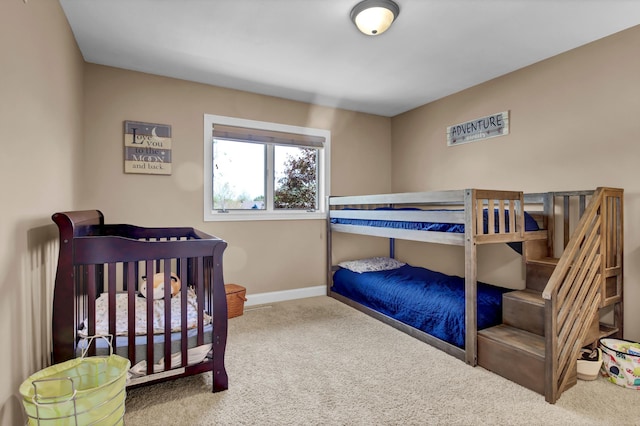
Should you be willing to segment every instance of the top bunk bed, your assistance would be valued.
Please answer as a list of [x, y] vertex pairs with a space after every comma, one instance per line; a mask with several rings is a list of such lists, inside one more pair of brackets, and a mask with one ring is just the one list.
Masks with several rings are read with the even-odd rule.
[[[542, 218], [524, 212], [524, 193], [516, 191], [466, 189], [461, 190], [331, 197], [329, 199], [329, 219], [331, 231], [389, 238], [455, 245], [519, 242], [532, 239], [546, 239], [546, 232], [540, 230], [538, 221]], [[487, 213], [494, 210], [494, 214]]]

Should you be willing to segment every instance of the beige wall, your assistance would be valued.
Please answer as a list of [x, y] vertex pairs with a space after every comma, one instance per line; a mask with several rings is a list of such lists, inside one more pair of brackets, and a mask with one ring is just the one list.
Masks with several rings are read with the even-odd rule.
[[[471, 187], [521, 190], [528, 192], [559, 190], [594, 189], [598, 186], [622, 187], [625, 191], [625, 242], [624, 246], [625, 338], [640, 340], [640, 312], [635, 307], [640, 299], [640, 227], [637, 220], [640, 215], [640, 176], [638, 164], [640, 156], [640, 35], [639, 26], [582, 47], [405, 113], [392, 119], [392, 187], [395, 192], [466, 188]], [[446, 147], [445, 131], [447, 126], [506, 110], [510, 111], [510, 135], [454, 147]], [[481, 247], [479, 278], [507, 284], [521, 285], [521, 269], [517, 258], [504, 247], [489, 248]], [[425, 251], [415, 244], [407, 244], [398, 252], [414, 261], [462, 274], [461, 252], [451, 248], [436, 252], [432, 247]], [[491, 270], [501, 264], [494, 259], [495, 254], [510, 256], [499, 271]]]
[[[225, 280], [245, 284], [251, 294], [324, 284], [324, 221], [202, 222], [202, 119], [206, 113], [330, 129], [332, 133], [332, 195], [479, 187], [503, 187], [532, 191], [591, 188], [599, 185], [620, 186], [625, 189], [625, 248], [626, 336], [640, 340], [640, 313], [634, 312], [632, 302], [640, 297], [636, 216], [640, 208], [634, 167], [640, 150], [635, 143], [640, 130], [640, 56], [640, 28], [636, 28], [428, 105], [392, 119], [332, 109], [84, 63], [58, 2], [46, 0], [5, 0], [0, 3], [0, 128], [5, 139], [0, 164], [2, 192], [5, 200], [0, 223], [0, 310], [3, 344], [0, 355], [0, 425], [19, 425], [22, 408], [16, 394], [22, 380], [47, 364], [52, 283], [57, 255], [57, 233], [50, 219], [52, 212], [83, 208], [100, 208], [109, 222], [125, 222], [148, 226], [193, 226], [225, 238], [230, 243], [225, 260]], [[170, 176], [124, 175], [122, 123], [125, 119], [172, 124], [174, 173]], [[507, 109], [511, 111], [511, 135], [453, 148], [445, 147], [444, 132], [448, 125]], [[482, 251], [480, 261], [487, 273], [503, 277], [518, 260], [517, 255], [505, 263]], [[337, 259], [376, 253], [386, 245], [365, 239], [365, 251], [356, 251], [351, 241], [338, 247]], [[458, 265], [449, 247], [432, 255], [433, 262], [455, 271]], [[400, 247], [414, 263], [428, 263], [421, 245]], [[511, 255], [503, 247], [500, 256]]]
[[[16, 391], [24, 379], [49, 363], [52, 290], [57, 258], [57, 230], [49, 217], [56, 211], [90, 208], [101, 209], [110, 223], [123, 222], [146, 226], [193, 226], [226, 239], [229, 243], [224, 265], [226, 281], [245, 284], [250, 294], [325, 284], [325, 221], [207, 222], [202, 221], [203, 201], [203, 115], [207, 113], [329, 129], [332, 133], [332, 194], [390, 192], [391, 181], [390, 119], [321, 107], [84, 63], [59, 3], [47, 0], [7, 0], [0, 2], [0, 70], [0, 126], [6, 140], [0, 162], [2, 193], [5, 198], [0, 225], [0, 281], [3, 296], [0, 300], [3, 347], [0, 351], [0, 425], [23, 424], [21, 402]], [[137, 120], [171, 124], [173, 133], [173, 175], [165, 176], [123, 174], [123, 120]]]
[[0, 337], [0, 425], [23, 425], [21, 401], [16, 397], [18, 387], [26, 377], [41, 368], [49, 359], [48, 343], [50, 334], [51, 288], [57, 254], [57, 233], [50, 216], [54, 211], [76, 208], [78, 192], [77, 184], [81, 179], [79, 166], [82, 153], [82, 95], [83, 61], [65, 17], [57, 1], [33, 0], [26, 3], [21, 0], [2, 0], [0, 4], [0, 125], [3, 137], [0, 159], [0, 184], [3, 200], [0, 217]]
[[[322, 285], [325, 281], [325, 220], [232, 222], [203, 222], [203, 117], [205, 113], [331, 130], [332, 194], [346, 194], [390, 191], [391, 174], [390, 119], [382, 117], [338, 110], [184, 81], [91, 64], [85, 66], [85, 147], [83, 183], [81, 202], [83, 208], [101, 209], [109, 223], [130, 223], [145, 226], [192, 226], [225, 239], [229, 245], [224, 257], [225, 280], [246, 286], [248, 295]], [[172, 125], [172, 176], [123, 174], [123, 124], [126, 119]]]

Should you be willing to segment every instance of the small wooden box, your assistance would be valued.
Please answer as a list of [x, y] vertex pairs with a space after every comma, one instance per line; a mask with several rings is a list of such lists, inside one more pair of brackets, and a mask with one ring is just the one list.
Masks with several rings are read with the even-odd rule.
[[225, 284], [225, 288], [227, 303], [228, 318], [231, 318], [243, 315], [244, 306], [244, 302], [247, 300], [245, 296], [246, 294], [246, 288], [242, 286], [235, 284]]

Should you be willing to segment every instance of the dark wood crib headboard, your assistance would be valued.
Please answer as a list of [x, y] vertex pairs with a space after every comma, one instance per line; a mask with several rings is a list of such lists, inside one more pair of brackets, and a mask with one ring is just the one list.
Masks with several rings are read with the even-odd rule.
[[[72, 280], [74, 275], [73, 258], [73, 246], [72, 241], [80, 227], [104, 225], [104, 214], [98, 210], [85, 210], [56, 213], [51, 217], [58, 227], [60, 235], [59, 239], [60, 243], [58, 264], [56, 275], [56, 284], [66, 279]], [[53, 312], [67, 312], [68, 318], [58, 315], [53, 315], [52, 322], [53, 338], [64, 341], [73, 341], [76, 334], [72, 319], [74, 315], [73, 309], [69, 309], [69, 304], [75, 297], [73, 286], [57, 286], [54, 292], [53, 307]], [[74, 351], [70, 349], [63, 354], [53, 357], [53, 363], [74, 358]]]
[[[155, 273], [164, 271], [167, 277], [173, 264], [182, 279], [185, 298], [187, 287], [193, 287], [200, 305], [199, 316], [205, 311], [213, 316], [213, 343], [219, 353], [213, 357], [223, 359], [227, 325], [227, 310], [222, 267], [222, 256], [227, 244], [224, 240], [190, 227], [149, 228], [125, 224], [105, 224], [104, 215], [98, 210], [79, 211], [55, 213], [52, 218], [59, 228], [60, 238], [59, 257], [53, 299], [52, 334], [53, 345], [52, 362], [57, 363], [74, 358], [77, 354], [78, 327], [84, 318], [89, 318], [88, 331], [92, 333], [92, 316], [95, 317], [95, 301], [101, 293], [106, 292], [110, 295], [123, 290], [134, 298], [139, 275], [151, 276]], [[130, 348], [135, 350], [132, 337]], [[165, 357], [171, 357], [171, 352], [166, 352]], [[186, 345], [184, 356], [186, 360]]]

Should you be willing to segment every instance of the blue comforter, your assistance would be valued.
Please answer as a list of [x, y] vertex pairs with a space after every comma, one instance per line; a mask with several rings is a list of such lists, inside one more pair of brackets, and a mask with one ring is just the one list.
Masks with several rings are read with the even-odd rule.
[[[446, 275], [423, 268], [406, 265], [397, 269], [377, 272], [356, 273], [346, 269], [339, 269], [334, 275], [333, 291], [363, 305], [456, 346], [464, 349], [465, 331], [465, 301], [464, 278]], [[502, 320], [502, 294], [511, 290], [478, 282], [477, 313], [478, 330], [499, 324]]]
[[[354, 219], [338, 218], [332, 218], [330, 223], [341, 224], [380, 227], [426, 231], [450, 232], [455, 233], [465, 233], [464, 224], [439, 223], [425, 222], [416, 222], [385, 220]], [[524, 212], [525, 226], [525, 231], [534, 231], [539, 230], [536, 220], [526, 212]], [[421, 211], [421, 209], [415, 208], [397, 208], [381, 207], [373, 210], [410, 211]], [[484, 231], [486, 234], [488, 225], [488, 214], [486, 208], [483, 212]], [[509, 233], [509, 212], [505, 210], [505, 231]], [[495, 231], [498, 232], [499, 209], [495, 209]], [[438, 211], [464, 211], [462, 210], [435, 210]], [[346, 208], [345, 210], [360, 210], [358, 209]]]
[[[331, 223], [338, 224], [379, 227], [422, 231], [432, 231], [454, 233], [465, 233], [465, 228], [464, 224], [422, 222], [397, 221], [387, 220], [351, 219], [341, 218], [331, 218]], [[528, 213], [524, 212], [525, 231], [538, 231], [539, 227], [535, 219]], [[522, 243], [518, 242], [513, 242], [506, 244], [521, 255], [522, 253]], [[410, 210], [417, 211], [422, 209], [414, 208], [397, 208], [381, 207], [373, 210]], [[483, 215], [484, 232], [486, 233], [488, 228], [488, 211], [484, 208]], [[495, 208], [495, 232], [499, 232], [499, 210]], [[505, 210], [505, 231], [509, 233], [509, 212]], [[347, 208], [343, 210], [360, 210], [358, 209]], [[447, 210], [450, 211], [463, 211], [461, 210]]]

